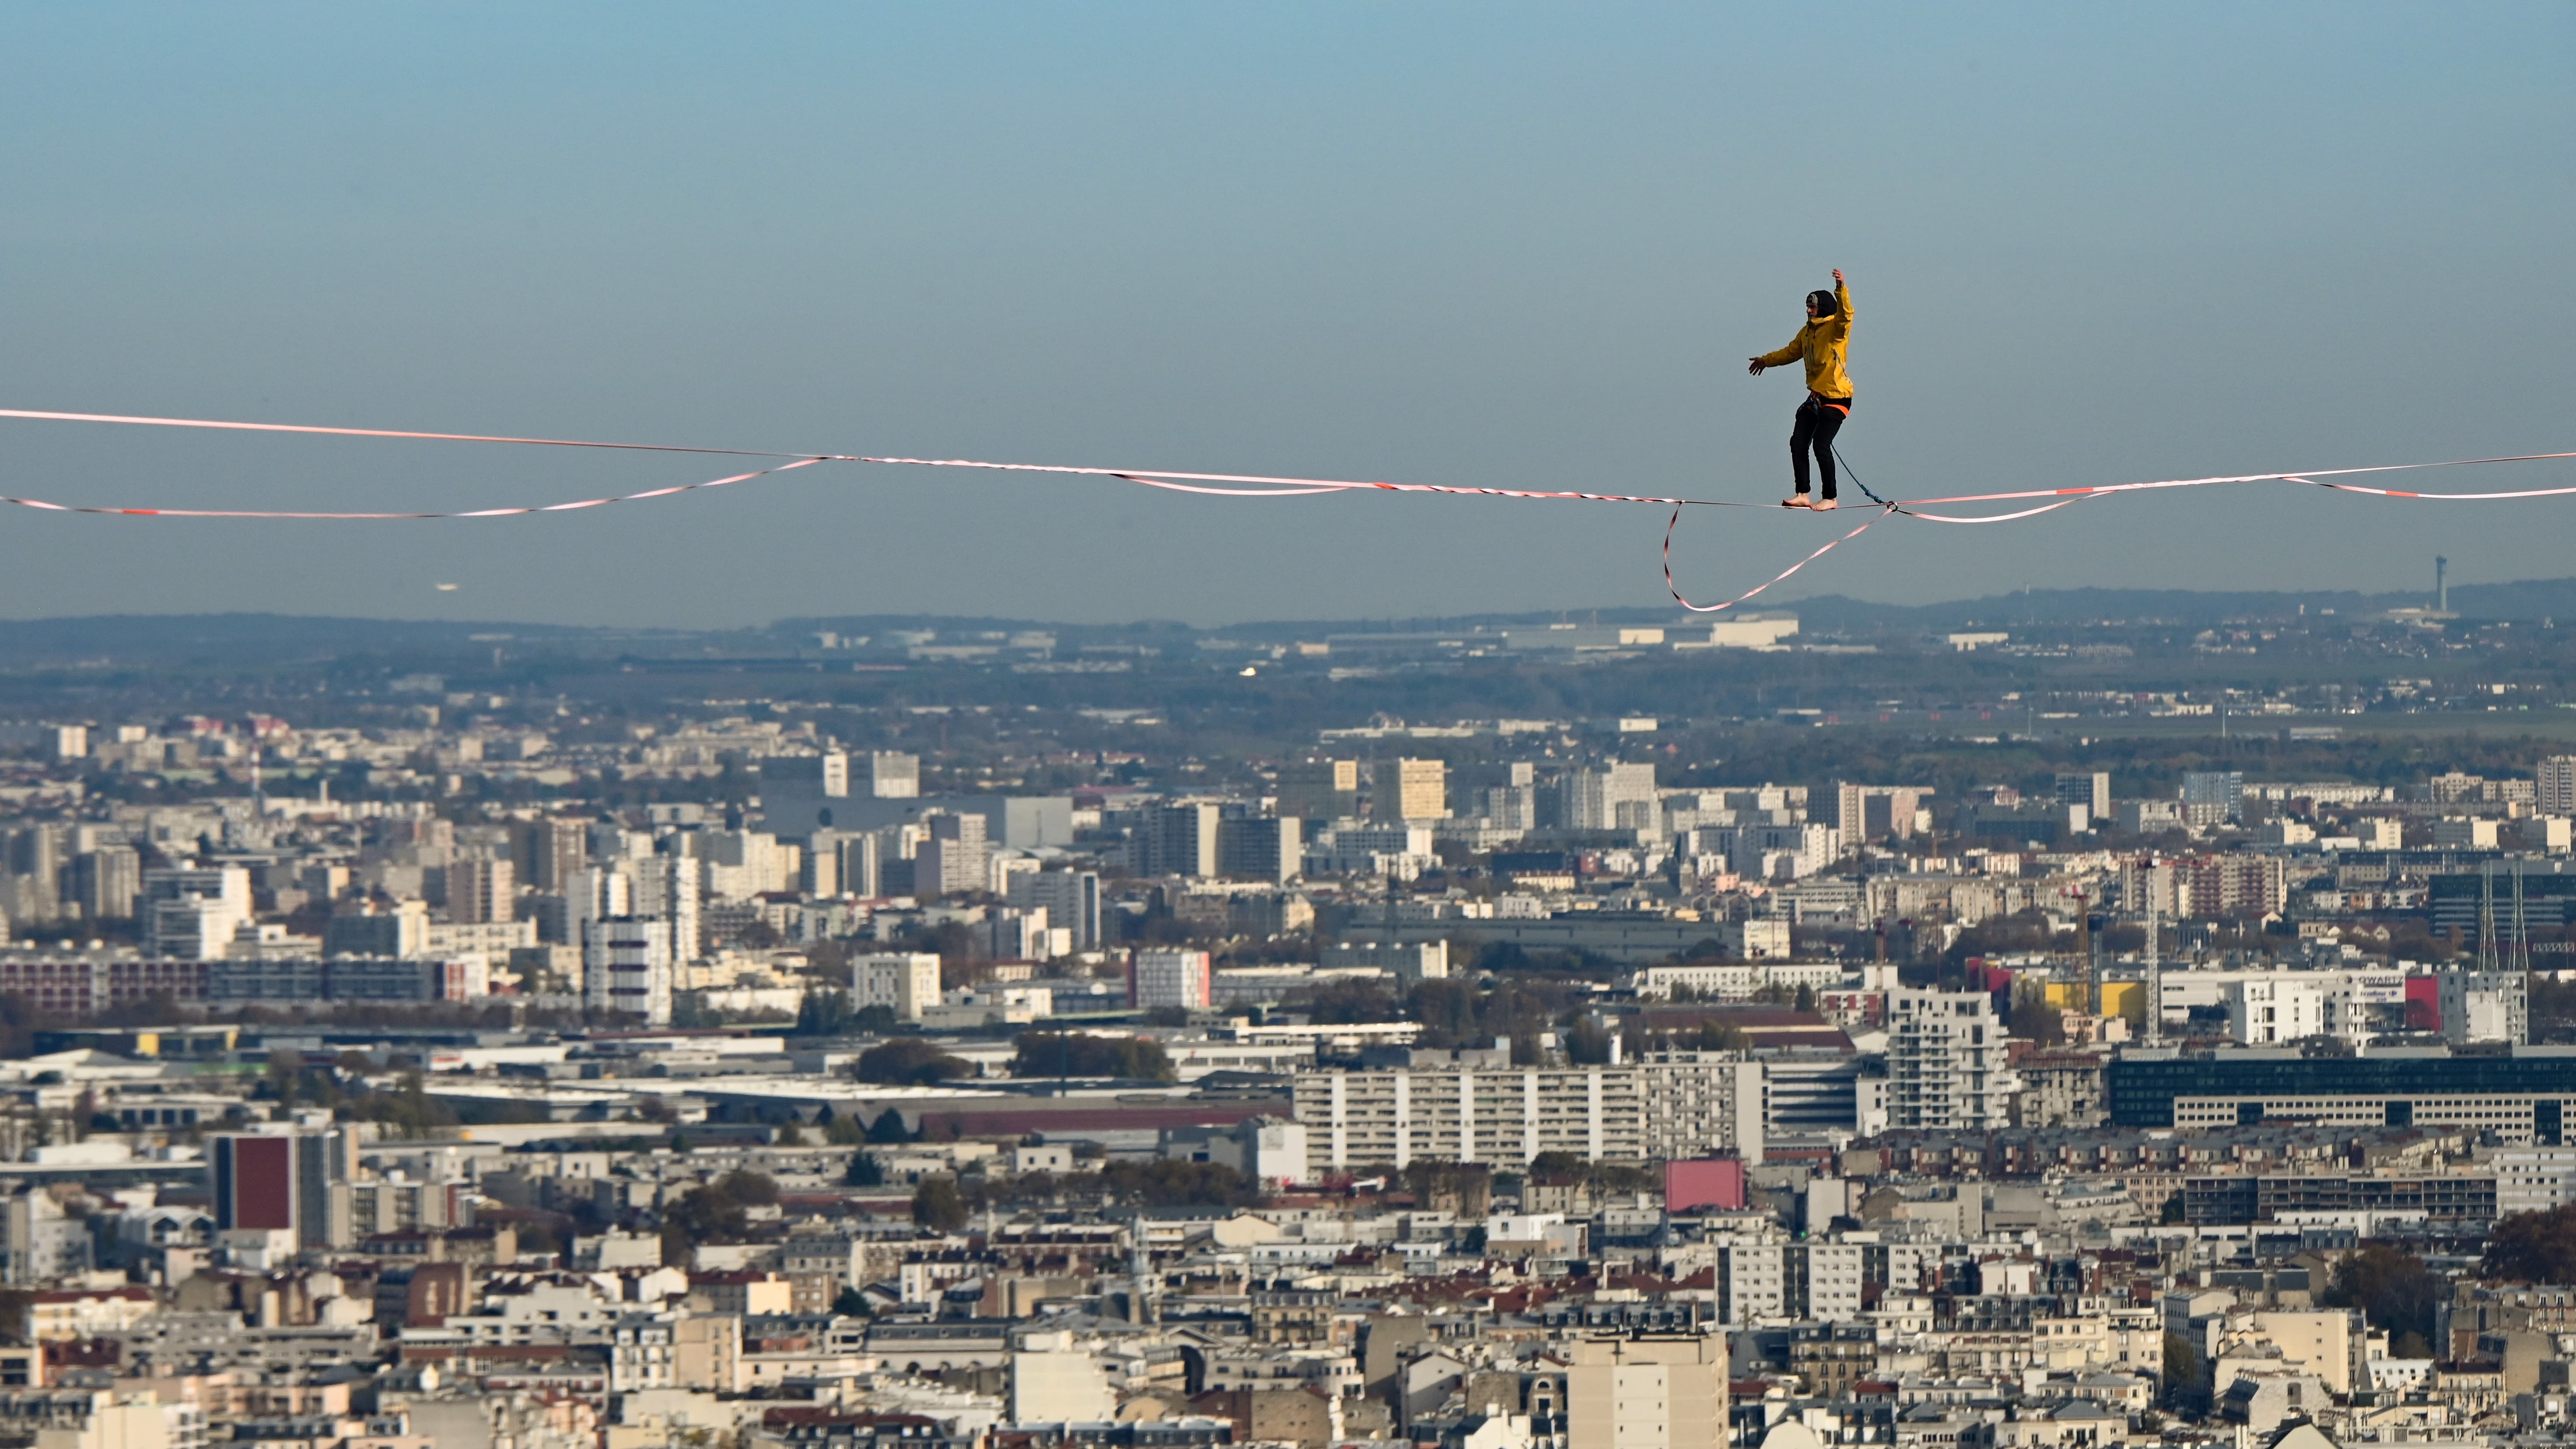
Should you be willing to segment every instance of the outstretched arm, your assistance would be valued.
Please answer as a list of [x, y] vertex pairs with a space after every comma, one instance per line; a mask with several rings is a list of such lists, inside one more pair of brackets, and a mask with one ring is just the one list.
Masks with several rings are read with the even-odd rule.
[[1748, 359], [1750, 375], [1758, 376], [1768, 367], [1785, 365], [1802, 360], [1805, 355], [1806, 330], [1802, 328], [1800, 333], [1781, 349]]
[[1852, 304], [1849, 291], [1842, 272], [1838, 269], [1834, 269], [1832, 275], [1836, 284], [1835, 292], [1838, 306], [1838, 314], [1844, 323], [1848, 324], [1852, 316]]

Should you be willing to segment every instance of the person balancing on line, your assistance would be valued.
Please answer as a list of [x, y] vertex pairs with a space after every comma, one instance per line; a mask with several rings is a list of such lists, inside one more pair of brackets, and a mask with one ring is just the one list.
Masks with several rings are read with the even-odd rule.
[[[1808, 320], [1791, 342], [1779, 350], [1749, 359], [1751, 375], [1759, 377], [1766, 368], [1804, 360], [1808, 394], [1796, 413], [1790, 445], [1795, 492], [1782, 506], [1822, 511], [1838, 508], [1833, 440], [1852, 409], [1853, 388], [1845, 367], [1852, 311], [1849, 293], [1841, 271], [1835, 269], [1833, 292], [1811, 291], [1806, 300]], [[1822, 486], [1816, 501], [1810, 501], [1808, 453], [1812, 447]]]

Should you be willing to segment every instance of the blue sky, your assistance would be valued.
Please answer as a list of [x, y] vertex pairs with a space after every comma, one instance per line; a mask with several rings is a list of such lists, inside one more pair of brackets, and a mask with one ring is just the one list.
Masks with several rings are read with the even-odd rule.
[[[1747, 379], [1741, 360], [1794, 332], [1801, 294], [1843, 266], [1856, 292], [1850, 463], [1876, 488], [1918, 494], [2576, 448], [2569, 408], [2576, 11], [2565, 6], [1747, 7], [1626, 5], [77, 5], [16, 7], [0, 106], [0, 406], [1748, 498], [1782, 492], [1795, 372]], [[337, 526], [0, 517], [0, 615], [224, 609], [708, 626], [800, 613], [977, 612], [1072, 619], [1377, 616], [1655, 603], [1661, 515], [1642, 507], [1360, 497], [1223, 503], [1098, 483], [841, 467], [662, 504], [524, 522]], [[2113, 502], [1990, 530], [1889, 523], [1800, 577], [1802, 588], [1913, 602], [2037, 585], [2410, 588], [2444, 551], [2456, 582], [2572, 574], [2570, 502], [2435, 508], [2271, 488]], [[0, 490], [68, 501], [181, 506], [439, 508], [575, 497], [707, 477], [703, 460], [164, 433], [0, 423]], [[1675, 557], [1702, 596], [1759, 579], [1821, 539], [1823, 519], [1698, 514]], [[2576, 468], [2541, 465], [2513, 479], [2576, 484]]]

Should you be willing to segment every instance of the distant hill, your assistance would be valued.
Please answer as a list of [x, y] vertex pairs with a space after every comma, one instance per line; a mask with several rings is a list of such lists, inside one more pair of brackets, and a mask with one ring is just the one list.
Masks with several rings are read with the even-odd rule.
[[[1248, 621], [1205, 631], [1169, 619], [1107, 625], [953, 616], [891, 615], [791, 618], [754, 630], [610, 629], [506, 622], [399, 621], [277, 614], [103, 615], [14, 621], [0, 626], [0, 665], [20, 668], [108, 662], [128, 667], [164, 663], [235, 667], [362, 655], [386, 658], [481, 655], [496, 647], [594, 656], [793, 653], [817, 632], [880, 636], [899, 630], [931, 629], [946, 638], [984, 631], [1050, 631], [1069, 644], [1109, 639], [1169, 641], [1209, 634], [1273, 641], [1351, 633], [1487, 630], [1561, 623], [1692, 625], [1703, 621], [1657, 606], [1411, 618]], [[1805, 633], [1933, 632], [1970, 627], [2067, 626], [2107, 622], [2198, 624], [2322, 613], [2362, 616], [2429, 603], [2424, 593], [2085, 589], [2037, 590], [1910, 607], [1824, 594], [1777, 605], [1800, 616]], [[2576, 577], [2456, 586], [2449, 593], [2452, 612], [2471, 620], [2576, 619]]]
[[[1888, 605], [1827, 594], [1781, 606], [1799, 613], [1805, 630], [1940, 629], [1979, 625], [2077, 625], [2109, 621], [2207, 624], [2229, 619], [2276, 618], [2334, 610], [2338, 615], [2368, 615], [2393, 609], [2429, 607], [2429, 594], [2419, 591], [2364, 593], [2356, 591], [2204, 591], [2083, 588], [2063, 590], [2039, 590], [1917, 606]], [[2466, 619], [2503, 620], [2576, 619], [2576, 578], [2456, 585], [2448, 592], [2451, 611]]]
[[238, 667], [297, 660], [318, 660], [357, 655], [405, 655], [483, 652], [497, 644], [582, 644], [634, 636], [630, 633], [499, 622], [399, 621], [271, 614], [229, 613], [196, 615], [107, 615], [12, 621], [0, 625], [0, 662], [17, 667], [105, 662], [126, 666], [172, 663]]

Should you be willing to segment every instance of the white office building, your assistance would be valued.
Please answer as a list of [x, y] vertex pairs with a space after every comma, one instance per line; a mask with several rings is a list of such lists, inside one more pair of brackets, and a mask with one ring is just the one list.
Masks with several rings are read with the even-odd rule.
[[987, 955], [998, 961], [1047, 961], [1072, 953], [1071, 931], [1054, 925], [1045, 906], [1026, 909], [1007, 906], [992, 909], [984, 923]]
[[920, 797], [920, 768], [918, 756], [894, 752], [873, 752], [866, 757], [865, 794], [877, 799], [910, 799]]
[[[1759, 960], [1738, 963], [1646, 967], [1632, 980], [1639, 997], [1669, 1000], [1679, 986], [1701, 1000], [1747, 1001], [1767, 987], [1793, 991], [1802, 986], [1818, 992], [1842, 987], [1848, 972], [1838, 963]], [[1773, 946], [1781, 956], [1787, 953], [1789, 921], [1775, 919], [1762, 921], [1759, 946]], [[1726, 935], [1718, 934], [1718, 939], [1727, 944]]]
[[1211, 977], [1210, 958], [1208, 952], [1171, 949], [1148, 949], [1135, 952], [1129, 967], [1130, 1005], [1140, 1009], [1164, 1008], [1205, 1009], [1211, 1004]]
[[2327, 1034], [2327, 1001], [2335, 983], [2322, 972], [2305, 979], [2289, 973], [2269, 973], [2236, 981], [2226, 990], [2230, 1038], [2243, 1045], [2264, 1046], [2295, 1042], [2306, 1037]]
[[856, 956], [851, 961], [853, 1005], [861, 1010], [874, 1006], [888, 1007], [899, 1020], [920, 1021], [925, 1009], [941, 1002], [940, 957], [927, 953], [878, 953]]
[[1217, 829], [1219, 873], [1230, 878], [1285, 882], [1302, 875], [1304, 858], [1303, 821], [1296, 816], [1278, 817], [1219, 818]]
[[593, 1009], [627, 1013], [655, 1026], [670, 1024], [675, 974], [671, 922], [657, 918], [629, 917], [586, 922], [582, 943], [585, 1002]]
[[591, 867], [569, 873], [563, 892], [563, 920], [549, 938], [569, 944], [577, 944], [584, 940], [584, 930], [589, 922], [635, 915], [632, 878], [621, 868]]
[[1014, 1424], [1108, 1422], [1114, 1418], [1118, 1401], [1098, 1358], [1086, 1348], [1076, 1348], [1073, 1334], [1063, 1331], [1028, 1333], [1021, 1338], [1022, 1350], [1010, 1354], [1009, 1407]]
[[[1713, 622], [1705, 648], [1742, 648], [1760, 651], [1778, 651], [1788, 648], [1784, 641], [1799, 634], [1799, 619], [1794, 614], [1765, 613], [1734, 616]], [[1677, 650], [1699, 647], [1695, 641], [1676, 639], [1673, 645]]]
[[2184, 821], [2190, 827], [2196, 829], [2242, 821], [2243, 774], [2235, 771], [2208, 772], [2186, 772], [2183, 782], [2182, 799]]
[[[2164, 971], [2159, 979], [2160, 1015], [2171, 1026], [2186, 1022], [2194, 1008], [2224, 1008], [2229, 1012], [2232, 1038], [2247, 1045], [2263, 1044], [2246, 1032], [2262, 1024], [2259, 1015], [2242, 1011], [2245, 988], [2259, 986], [2266, 990], [2253, 993], [2258, 1000], [2275, 986], [2298, 998], [2313, 992], [2318, 998], [2318, 1015], [2307, 1029], [2363, 1046], [2380, 1030], [2391, 1029], [2403, 1016], [2405, 972], [2395, 967], [2356, 967], [2285, 971], [2251, 971], [2200, 969]], [[2297, 1039], [2280, 1033], [2263, 1041], [2281, 1042]]]
[[1714, 1446], [1728, 1442], [1728, 1341], [1724, 1335], [1675, 1335], [1576, 1341], [1566, 1345], [1567, 1449], [1660, 1449], [1664, 1446]]
[[2540, 815], [2561, 817], [2576, 815], [2576, 756], [2562, 755], [2544, 758], [2539, 764], [2537, 773], [2536, 808]]
[[992, 848], [987, 833], [987, 818], [980, 814], [944, 812], [931, 815], [924, 821], [926, 836], [919, 841], [914, 858], [913, 891], [916, 896], [971, 892], [989, 889]]
[[1427, 979], [1444, 979], [1451, 975], [1450, 942], [1445, 940], [1401, 943], [1344, 940], [1330, 945], [1320, 954], [1319, 969], [1334, 972], [1377, 970], [1389, 973], [1400, 991]]
[[1070, 931], [1073, 950], [1092, 950], [1101, 943], [1101, 892], [1098, 874], [1089, 871], [1045, 870], [1012, 872], [1006, 881], [1005, 901], [1018, 910], [1044, 910], [1050, 926]]
[[203, 867], [183, 865], [145, 870], [142, 875], [142, 896], [148, 900], [176, 899], [190, 895], [219, 900], [235, 905], [246, 912], [252, 908], [252, 892], [248, 871], [240, 866]]
[[2545, 1212], [2576, 1201], [2576, 1146], [2523, 1146], [2496, 1149], [2490, 1160], [2496, 1176], [2497, 1214]]
[[664, 920], [671, 926], [670, 948], [674, 961], [683, 963], [698, 960], [701, 952], [700, 908], [702, 863], [689, 856], [667, 855], [636, 861], [630, 875], [630, 900], [634, 916]]
[[226, 957], [240, 929], [252, 919], [247, 908], [217, 897], [188, 896], [151, 901], [146, 920], [149, 950], [162, 958], [208, 962]]
[[203, 961], [223, 958], [240, 925], [254, 917], [249, 871], [233, 866], [205, 868], [182, 865], [143, 871], [138, 912], [144, 919], [147, 951], [166, 958]]
[[2520, 1045], [2528, 1043], [2527, 976], [2519, 971], [2444, 970], [2435, 972], [2444, 1040], [2455, 1043], [2500, 1041]]
[[1654, 763], [1612, 763], [1599, 768], [1569, 771], [1560, 784], [1564, 828], [1580, 830], [1638, 829], [1653, 832], [1660, 828]]
[[1793, 1245], [1778, 1241], [1731, 1242], [1719, 1249], [1716, 1270], [1719, 1322], [1741, 1325], [1791, 1316], [1788, 1265]]

